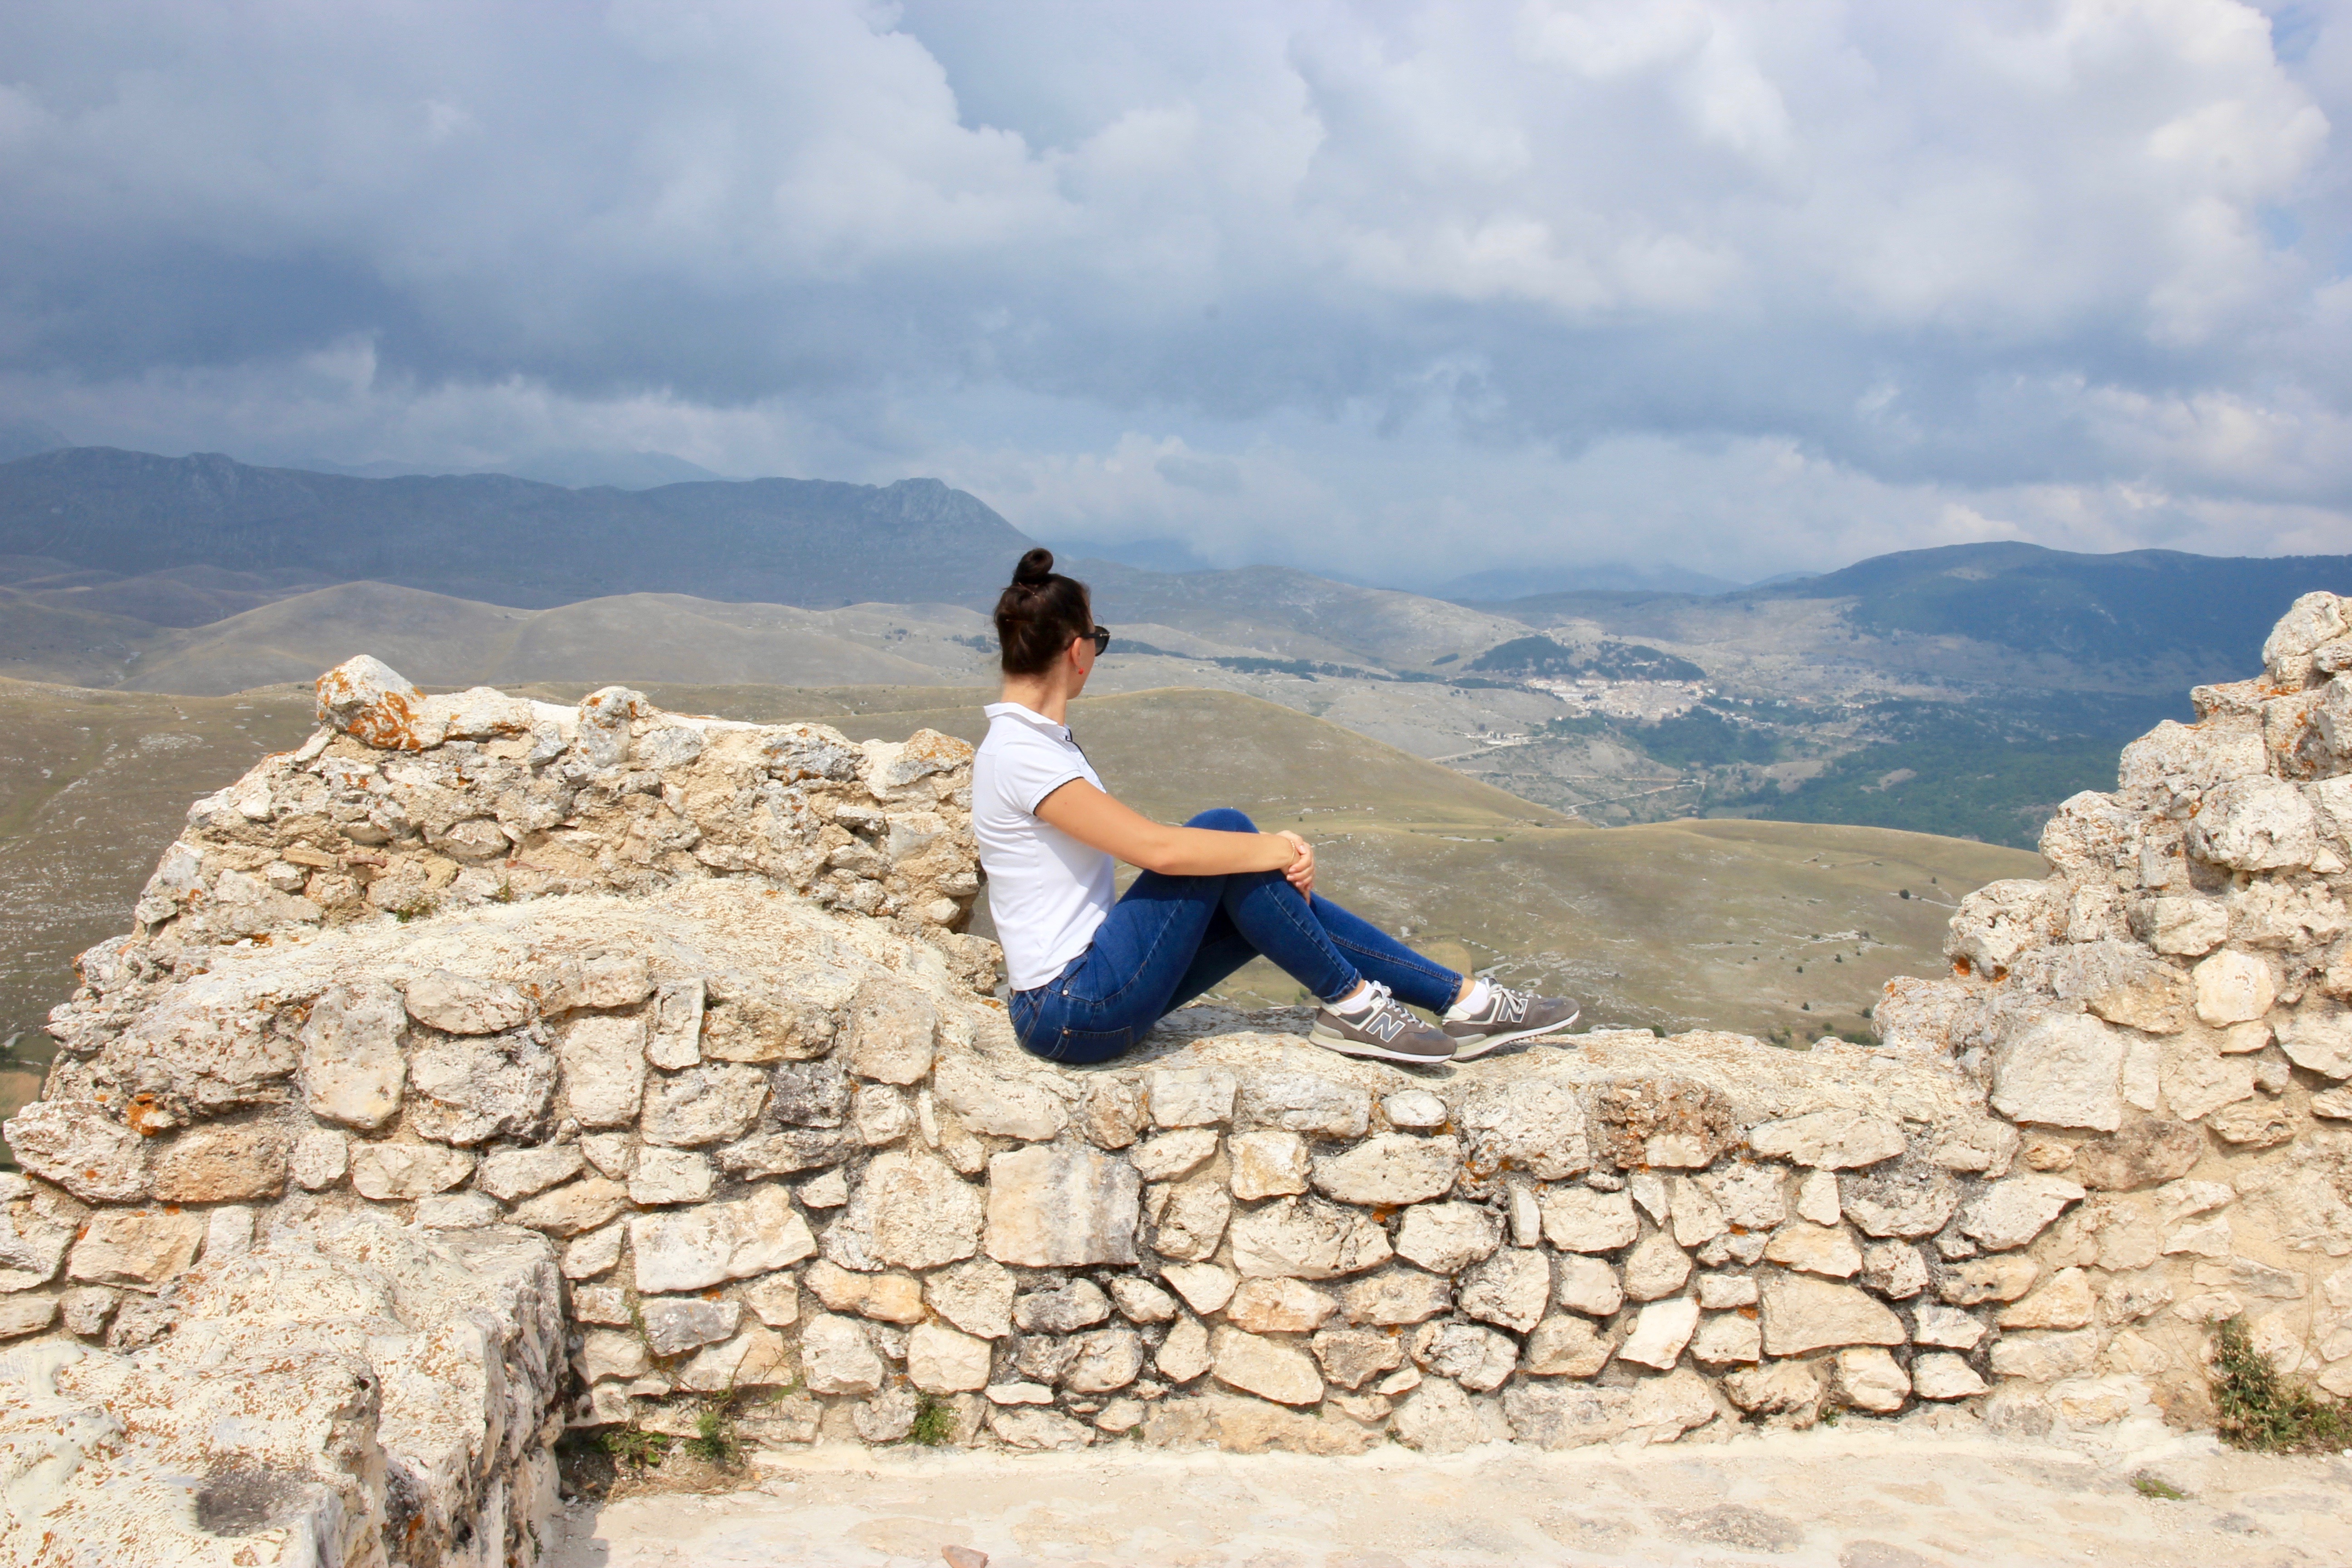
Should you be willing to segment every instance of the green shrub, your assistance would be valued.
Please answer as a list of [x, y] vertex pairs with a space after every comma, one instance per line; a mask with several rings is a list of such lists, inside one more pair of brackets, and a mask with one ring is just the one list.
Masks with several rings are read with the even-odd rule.
[[669, 1436], [632, 1426], [609, 1427], [600, 1435], [599, 1441], [605, 1452], [621, 1467], [640, 1470], [658, 1466], [667, 1456], [673, 1440]]
[[955, 1419], [951, 1409], [944, 1401], [927, 1395], [921, 1399], [908, 1436], [908, 1441], [925, 1447], [938, 1447], [950, 1442]]
[[2220, 1325], [2220, 1344], [2212, 1378], [2219, 1436], [2233, 1447], [2270, 1453], [2337, 1452], [2352, 1447], [2352, 1418], [2342, 1406], [2315, 1397], [2307, 1388], [2287, 1384], [2264, 1355], [2253, 1347], [2242, 1319], [2232, 1319]]

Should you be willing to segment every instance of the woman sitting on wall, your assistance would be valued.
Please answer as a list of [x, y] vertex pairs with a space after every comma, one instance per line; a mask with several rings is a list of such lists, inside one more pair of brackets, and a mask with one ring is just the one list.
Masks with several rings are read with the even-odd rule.
[[[1210, 809], [1178, 828], [1150, 820], [1111, 797], [1073, 738], [1065, 718], [1110, 638], [1094, 621], [1087, 586], [1054, 571], [1051, 552], [1037, 548], [1025, 553], [995, 610], [1004, 682], [973, 767], [973, 823], [990, 884], [991, 910], [1010, 973], [1012, 1021], [1024, 1049], [1045, 1059], [1072, 1063], [1105, 1062], [1130, 1049], [1164, 1015], [1205, 992], [1255, 956], [1265, 956], [1322, 1000], [1309, 1037], [1338, 1052], [1425, 1065], [1475, 1057], [1508, 1042], [1567, 1028], [1579, 1016], [1572, 1002], [1528, 994], [1451, 972], [1315, 892], [1314, 848], [1295, 832], [1262, 833], [1237, 809]], [[1142, 870], [1124, 897], [1114, 897], [1114, 857]], [[1407, 1003], [1440, 1016], [1434, 1026], [1407, 1011]]]

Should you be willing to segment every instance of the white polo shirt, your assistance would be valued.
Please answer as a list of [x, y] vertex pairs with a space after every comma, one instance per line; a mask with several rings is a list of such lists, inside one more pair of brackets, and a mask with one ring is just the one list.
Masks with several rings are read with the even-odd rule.
[[1101, 789], [1101, 782], [1073, 739], [1069, 729], [1016, 703], [1000, 702], [984, 708], [992, 723], [972, 763], [972, 821], [989, 885], [990, 907], [1013, 991], [1030, 990], [1053, 979], [1087, 947], [1116, 901], [1113, 857], [1076, 840], [1034, 815], [1037, 805], [1062, 784], [1080, 778]]

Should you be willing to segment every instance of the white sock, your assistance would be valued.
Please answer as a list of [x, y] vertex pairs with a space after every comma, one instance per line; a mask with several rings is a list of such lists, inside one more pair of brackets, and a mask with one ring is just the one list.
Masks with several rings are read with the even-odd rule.
[[1489, 982], [1484, 976], [1474, 978], [1467, 993], [1447, 1011], [1446, 1017], [1457, 1020], [1467, 1017], [1482, 1010], [1488, 1003], [1491, 992]]
[[1333, 1012], [1343, 1015], [1356, 1015], [1370, 1011], [1378, 1003], [1381, 995], [1370, 983], [1360, 981], [1353, 993], [1342, 999], [1326, 1004]]

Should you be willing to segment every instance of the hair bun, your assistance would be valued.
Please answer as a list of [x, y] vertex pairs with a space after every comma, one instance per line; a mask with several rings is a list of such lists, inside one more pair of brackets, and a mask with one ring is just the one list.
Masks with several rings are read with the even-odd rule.
[[1050, 550], [1038, 546], [1026, 552], [1016, 566], [1013, 579], [1015, 584], [1034, 585], [1043, 584], [1052, 575], [1055, 559]]

